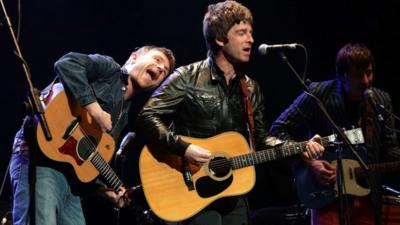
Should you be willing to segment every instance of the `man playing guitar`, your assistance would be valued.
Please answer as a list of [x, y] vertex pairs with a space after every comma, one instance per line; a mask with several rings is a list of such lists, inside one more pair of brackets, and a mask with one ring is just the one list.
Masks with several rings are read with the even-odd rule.
[[[144, 46], [133, 52], [122, 68], [110, 57], [97, 54], [87, 55], [73, 52], [65, 55], [55, 63], [55, 70], [61, 82], [61, 85], [51, 85], [43, 91], [43, 102], [46, 106], [45, 116], [49, 118], [49, 127], [53, 136], [52, 140], [41, 139], [40, 124], [38, 127], [37, 140], [34, 139], [33, 130], [34, 126], [31, 117], [26, 117], [23, 126], [17, 134], [14, 142], [11, 166], [11, 176], [14, 198], [13, 219], [14, 224], [29, 224], [28, 210], [29, 206], [29, 197], [28, 168], [30, 151], [39, 147], [41, 151], [35, 151], [35, 168], [36, 173], [34, 210], [35, 223], [39, 225], [74, 224], [85, 224], [79, 196], [83, 191], [82, 185], [75, 176], [86, 183], [92, 180], [97, 176], [85, 177], [85, 170], [80, 175], [77, 169], [79, 165], [88, 165], [93, 162], [101, 169], [108, 165], [97, 151], [96, 141], [103, 136], [111, 135], [111, 142], [105, 146], [113, 153], [116, 141], [127, 124], [129, 107], [133, 96], [139, 92], [152, 89], [159, 85], [160, 83], [174, 67], [175, 61], [173, 54], [169, 49], [153, 46]], [[118, 207], [122, 207], [129, 203], [125, 194], [125, 189], [121, 184], [114, 186], [117, 188], [109, 188], [104, 185], [99, 186], [101, 182], [98, 179], [90, 185], [115, 203]], [[63, 127], [64, 119], [56, 120], [67, 111], [74, 113], [76, 108], [83, 113]], [[87, 129], [95, 133], [95, 138], [89, 135], [77, 140], [73, 133], [85, 133]], [[59, 100], [62, 93], [67, 95], [65, 104], [55, 105], [53, 101]], [[60, 161], [73, 163], [71, 164], [61, 163], [53, 160], [53, 153], [58, 153]], [[89, 153], [87, 159], [78, 154], [83, 151]], [[77, 153], [72, 158], [69, 149], [76, 149]], [[52, 143], [63, 143], [55, 148], [51, 148]], [[57, 131], [61, 126], [63, 135], [58, 135]], [[84, 147], [88, 145], [94, 148], [89, 151]], [[74, 159], [70, 161], [63, 161], [62, 158]], [[108, 167], [105, 174], [112, 174]], [[73, 164], [76, 173], [70, 169]], [[86, 113], [90, 120], [83, 118]], [[115, 185], [115, 178], [110, 185]], [[55, 125], [52, 121], [60, 123]], [[60, 109], [66, 106], [66, 110]], [[50, 146], [50, 149], [43, 148]]]

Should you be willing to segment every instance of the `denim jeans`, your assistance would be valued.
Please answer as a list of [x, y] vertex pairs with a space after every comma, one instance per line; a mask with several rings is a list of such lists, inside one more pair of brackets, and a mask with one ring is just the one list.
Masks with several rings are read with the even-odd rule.
[[13, 223], [15, 225], [28, 225], [29, 223], [29, 191], [29, 182], [28, 178], [29, 162], [28, 154], [24, 154], [25, 152], [13, 152], [10, 167], [10, 173], [11, 181], [13, 192], [13, 207], [12, 211]]
[[13, 208], [12, 212], [13, 222], [14, 225], [29, 225], [29, 181], [28, 177], [29, 167], [29, 153], [27, 144], [23, 136], [24, 136], [23, 129], [20, 129], [16, 134], [14, 141], [13, 148], [13, 152], [11, 157], [10, 172], [10, 177], [13, 193]]
[[85, 225], [85, 221], [81, 204], [80, 197], [71, 193], [71, 189], [64, 175], [57, 170], [47, 167], [42, 167], [38, 166], [36, 170], [35, 202], [36, 200], [35, 209], [36, 225]]
[[[64, 175], [60, 172], [54, 169], [47, 167], [36, 166], [36, 173], [35, 196], [35, 217], [36, 225], [85, 225], [85, 221], [79, 197], [71, 193], [71, 189]], [[10, 174], [13, 191], [13, 219], [14, 225], [29, 225], [29, 206], [30, 202], [29, 189], [29, 181], [28, 177], [29, 171], [29, 150], [24, 138], [22, 128], [17, 134], [14, 141], [12, 158], [10, 168]]]

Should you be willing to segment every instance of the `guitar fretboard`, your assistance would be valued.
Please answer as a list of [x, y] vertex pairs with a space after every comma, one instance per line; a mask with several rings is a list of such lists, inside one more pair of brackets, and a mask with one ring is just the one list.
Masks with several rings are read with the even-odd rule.
[[[278, 146], [273, 148], [242, 155], [236, 156], [231, 158], [232, 169], [237, 169], [262, 163], [266, 162], [299, 154], [303, 152], [308, 142], [309, 141], [301, 142], [290, 144]], [[321, 140], [321, 144], [324, 146], [328, 145], [329, 141], [329, 137], [322, 137]]]
[[114, 189], [115, 192], [118, 192], [120, 189], [122, 185], [122, 183], [121, 181], [110, 166], [101, 156], [98, 152], [95, 152], [91, 160], [92, 163], [100, 173], [106, 180], [110, 186]]

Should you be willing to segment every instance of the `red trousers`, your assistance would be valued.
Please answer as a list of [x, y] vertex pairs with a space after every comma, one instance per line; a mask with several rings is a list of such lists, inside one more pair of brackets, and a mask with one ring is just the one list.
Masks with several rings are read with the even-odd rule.
[[[350, 224], [353, 225], [375, 225], [375, 221], [374, 210], [371, 202], [369, 198], [355, 198], [353, 204], [349, 206], [348, 210], [344, 214], [345, 216], [348, 215]], [[339, 208], [337, 202], [321, 209], [311, 209], [311, 225], [339, 225]]]

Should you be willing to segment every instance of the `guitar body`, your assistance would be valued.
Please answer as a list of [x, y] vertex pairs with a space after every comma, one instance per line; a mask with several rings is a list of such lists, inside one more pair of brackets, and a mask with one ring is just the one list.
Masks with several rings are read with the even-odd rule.
[[[343, 174], [343, 178], [345, 186], [345, 189], [346, 193], [355, 196], [365, 196], [369, 194], [370, 193], [370, 189], [360, 186], [357, 182], [357, 178], [355, 171], [356, 168], [360, 168], [360, 164], [355, 160], [349, 159], [342, 159]], [[337, 161], [335, 160], [331, 163], [335, 166], [337, 166]], [[335, 186], [335, 187], [337, 191], [337, 186]]]
[[305, 207], [315, 209], [321, 208], [335, 201], [337, 196], [337, 193], [333, 183], [328, 185], [321, 185], [317, 179], [311, 171], [302, 167], [295, 172], [295, 182], [297, 193], [298, 198], [300, 202], [304, 204]]
[[36, 133], [39, 146], [44, 155], [55, 161], [68, 163], [73, 166], [79, 180], [83, 182], [90, 182], [98, 176], [99, 172], [94, 166], [90, 160], [94, 152], [98, 152], [105, 161], [109, 162], [115, 150], [115, 142], [111, 135], [94, 128], [93, 121], [85, 109], [80, 107], [73, 98], [69, 98], [63, 89], [53, 96], [51, 101], [47, 105], [45, 109], [45, 116], [52, 136], [52, 140], [46, 140], [41, 124], [38, 123]]
[[159, 149], [153, 149], [145, 146], [141, 153], [139, 161], [139, 167], [142, 187], [147, 201], [154, 213], [159, 217], [167, 221], [180, 221], [188, 218], [194, 215], [214, 201], [224, 197], [242, 195], [249, 192], [255, 184], [255, 178], [256, 178], [254, 166], [250, 166], [238, 169], [226, 171], [224, 174], [216, 174], [209, 168], [209, 164], [215, 159], [228, 158], [249, 153], [249, 147], [244, 137], [240, 134], [236, 132], [227, 132], [210, 138], [205, 139], [201, 139], [186, 137], [180, 137], [187, 142], [195, 144], [210, 150], [213, 158], [210, 162], [200, 167], [195, 165], [189, 164], [186, 171], [190, 171], [193, 189], [185, 182], [185, 164], [182, 158]]
[[[296, 171], [295, 174], [296, 179], [295, 180], [298, 197], [300, 201], [308, 208], [312, 208], [316, 209], [321, 208], [328, 205], [332, 203], [336, 200], [338, 193], [337, 183], [335, 182], [328, 185], [321, 185], [318, 181], [314, 174], [309, 170], [305, 168], [301, 168]], [[357, 175], [355, 170], [361, 167], [357, 161], [349, 159], [342, 159], [343, 175], [343, 181], [344, 187], [343, 193], [355, 196], [365, 196], [369, 194], [370, 190], [361, 186], [357, 182]], [[325, 152], [323, 158], [325, 160], [332, 163], [332, 165], [337, 166], [337, 160], [332, 160], [335, 159], [335, 154], [327, 152]]]
[[[253, 165], [278, 159], [302, 153], [307, 145], [307, 141], [291, 144], [278, 146], [264, 150], [250, 153], [248, 144], [246, 140], [240, 133], [230, 131], [209, 138], [203, 139], [184, 137], [180, 137], [187, 142], [198, 145], [211, 151], [212, 155], [210, 161], [200, 167], [195, 165], [185, 163], [183, 158], [172, 154], [163, 149], [157, 149], [145, 146], [141, 153], [139, 160], [139, 170], [144, 194], [149, 205], [155, 214], [162, 219], [169, 221], [182, 221], [194, 215], [216, 200], [224, 197], [242, 195], [249, 192], [255, 186], [255, 170]], [[358, 144], [363, 143], [363, 138], [361, 129], [353, 129], [344, 132], [348, 136], [352, 144]], [[321, 145], [328, 146], [336, 139], [334, 135], [325, 137], [321, 137]]]

